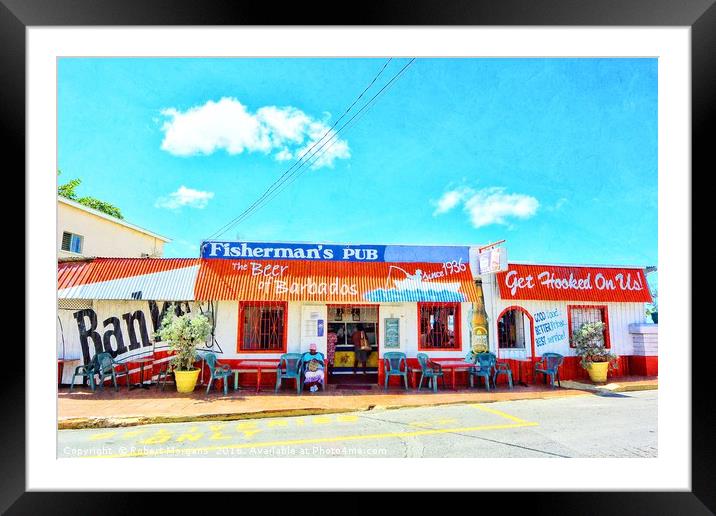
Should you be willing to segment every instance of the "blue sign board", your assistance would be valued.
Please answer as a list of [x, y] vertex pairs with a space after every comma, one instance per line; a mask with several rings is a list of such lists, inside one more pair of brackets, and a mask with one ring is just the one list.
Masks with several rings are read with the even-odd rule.
[[238, 259], [255, 259], [266, 260], [270, 259], [291, 260], [364, 262], [416, 262], [443, 263], [453, 261], [469, 262], [469, 246], [429, 246], [346, 244], [244, 242], [230, 241], [206, 241], [202, 243], [201, 258]]

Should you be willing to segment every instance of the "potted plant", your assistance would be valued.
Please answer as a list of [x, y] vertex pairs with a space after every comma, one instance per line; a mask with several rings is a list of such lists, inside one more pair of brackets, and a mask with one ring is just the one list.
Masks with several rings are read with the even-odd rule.
[[171, 362], [171, 367], [174, 373], [177, 391], [183, 393], [192, 392], [195, 388], [200, 370], [194, 367], [196, 359], [196, 345], [206, 341], [211, 331], [211, 324], [207, 317], [203, 315], [191, 316], [187, 313], [178, 317], [170, 307], [163, 319], [160, 328], [155, 335], [169, 344], [169, 350], [173, 355]]
[[610, 365], [616, 370], [615, 363], [617, 356], [611, 353], [604, 343], [604, 330], [605, 326], [603, 322], [595, 322], [593, 323], [585, 323], [574, 333], [573, 338], [576, 354], [581, 357], [580, 365], [588, 372], [591, 380], [595, 383], [605, 383]]

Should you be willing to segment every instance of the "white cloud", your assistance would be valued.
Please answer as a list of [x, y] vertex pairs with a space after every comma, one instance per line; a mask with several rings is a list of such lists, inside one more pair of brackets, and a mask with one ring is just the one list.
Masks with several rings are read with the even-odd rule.
[[448, 212], [456, 206], [473, 191], [469, 188], [462, 188], [446, 191], [439, 200], [433, 203], [437, 206], [433, 214], [434, 216]]
[[[252, 113], [236, 98], [224, 97], [217, 101], [208, 101], [202, 105], [193, 107], [183, 112], [174, 108], [168, 108], [160, 111], [166, 118], [162, 126], [164, 137], [160, 148], [176, 156], [209, 155], [221, 149], [232, 155], [248, 152], [275, 153], [274, 158], [281, 161], [299, 157], [325, 134], [330, 128], [322, 121], [314, 119], [295, 107], [264, 106]], [[332, 167], [336, 159], [348, 159], [350, 155], [347, 141], [337, 138], [326, 144], [319, 152], [311, 168]], [[317, 151], [336, 132], [332, 132], [312, 150]]]
[[467, 215], [473, 227], [478, 228], [493, 224], [509, 225], [509, 218], [525, 219], [534, 216], [540, 204], [537, 199], [526, 194], [506, 193], [506, 188], [498, 187], [485, 188], [478, 191], [465, 187], [445, 192], [435, 204], [438, 205], [433, 215], [439, 215], [447, 212], [462, 203], [464, 211]]
[[293, 159], [293, 155], [289, 149], [285, 147], [275, 155], [275, 159], [278, 161], [284, 161]]
[[214, 197], [214, 193], [196, 190], [181, 185], [177, 191], [169, 194], [168, 196], [159, 198], [155, 203], [155, 207], [171, 209], [177, 209], [186, 206], [201, 209], [206, 207], [210, 199]]

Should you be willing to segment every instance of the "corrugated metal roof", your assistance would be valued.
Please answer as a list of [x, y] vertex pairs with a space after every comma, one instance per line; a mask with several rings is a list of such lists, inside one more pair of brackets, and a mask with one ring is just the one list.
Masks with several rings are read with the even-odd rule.
[[588, 267], [582, 266], [557, 266], [533, 264], [529, 265], [510, 263], [507, 271], [496, 274], [501, 299], [543, 300], [558, 300], [596, 302], [651, 302], [652, 298], [648, 286], [643, 268]]
[[478, 298], [476, 289], [469, 267], [464, 265], [451, 271], [435, 263], [391, 263], [340, 262], [330, 261], [324, 262], [289, 260], [254, 261], [217, 259], [203, 259], [197, 278], [196, 299], [272, 301], [361, 302], [406, 302], [429, 301], [441, 302], [460, 301], [476, 302]]
[[63, 262], [58, 264], [58, 298], [63, 299], [135, 299], [172, 300], [194, 300], [194, 288], [199, 267], [199, 260], [194, 258], [169, 259], [155, 258], [98, 258], [90, 261], [76, 262]]

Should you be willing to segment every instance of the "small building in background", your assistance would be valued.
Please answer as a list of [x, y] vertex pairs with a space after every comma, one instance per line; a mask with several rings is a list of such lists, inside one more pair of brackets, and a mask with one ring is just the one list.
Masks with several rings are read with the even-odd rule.
[[58, 258], [63, 259], [97, 256], [112, 257], [162, 257], [164, 244], [170, 242], [170, 239], [72, 200], [58, 196], [58, 222], [57, 226]]

